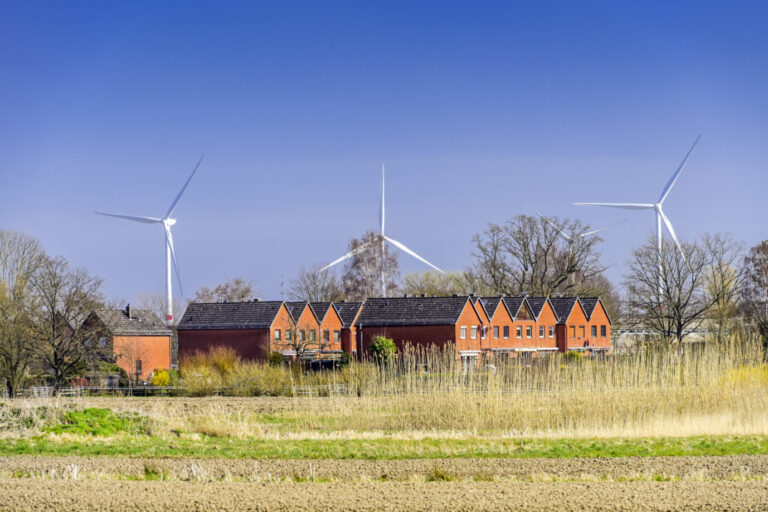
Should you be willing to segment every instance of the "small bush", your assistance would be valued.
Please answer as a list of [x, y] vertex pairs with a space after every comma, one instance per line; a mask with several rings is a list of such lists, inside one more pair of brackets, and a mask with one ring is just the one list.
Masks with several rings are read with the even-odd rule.
[[567, 362], [577, 362], [581, 360], [582, 358], [582, 354], [578, 352], [574, 351], [567, 351], [563, 356], [564, 360]]
[[171, 381], [170, 374], [169, 370], [159, 369], [155, 369], [151, 378], [150, 383], [152, 386], [163, 387], [169, 386]]
[[393, 340], [382, 336], [377, 336], [374, 340], [370, 347], [373, 359], [377, 364], [386, 365], [392, 361], [397, 351], [397, 348]]
[[119, 433], [140, 434], [144, 435], [149, 434], [148, 419], [135, 413], [116, 413], [108, 409], [98, 408], [89, 408], [82, 410], [69, 411], [63, 415], [61, 423], [43, 428], [44, 432], [59, 434], [67, 433], [84, 435], [103, 436], [111, 436]]
[[283, 355], [279, 352], [274, 352], [274, 351], [270, 353], [269, 359], [269, 363], [273, 366], [278, 367], [282, 367], [284, 359]]

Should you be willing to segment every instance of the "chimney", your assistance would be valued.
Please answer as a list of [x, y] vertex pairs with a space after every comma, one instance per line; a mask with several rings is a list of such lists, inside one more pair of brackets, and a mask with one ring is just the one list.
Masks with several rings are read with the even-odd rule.
[[522, 293], [521, 291], [521, 296], [526, 297], [530, 294], [529, 293], [528, 291], [523, 291]]
[[339, 302], [343, 303], [346, 303], [347, 301], [348, 300], [344, 299]]
[[128, 319], [132, 319], [132, 312], [130, 304], [127, 304], [125, 311], [128, 318]]
[[564, 297], [563, 296], [563, 293], [557, 292], [559, 293], [555, 293], [555, 297], [560, 298]]

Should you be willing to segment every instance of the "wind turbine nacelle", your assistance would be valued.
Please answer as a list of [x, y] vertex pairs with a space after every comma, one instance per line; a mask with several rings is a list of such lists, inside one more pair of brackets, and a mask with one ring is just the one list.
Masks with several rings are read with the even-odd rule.
[[164, 223], [169, 226], [172, 226], [176, 224], [177, 220], [172, 218], [169, 218], [165, 220]]

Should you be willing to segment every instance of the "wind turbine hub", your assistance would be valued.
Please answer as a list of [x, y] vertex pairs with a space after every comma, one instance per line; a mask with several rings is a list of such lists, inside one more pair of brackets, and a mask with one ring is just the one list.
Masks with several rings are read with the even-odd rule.
[[172, 226], [176, 224], [177, 220], [172, 218], [169, 218], [164, 220], [164, 223], [169, 226]]

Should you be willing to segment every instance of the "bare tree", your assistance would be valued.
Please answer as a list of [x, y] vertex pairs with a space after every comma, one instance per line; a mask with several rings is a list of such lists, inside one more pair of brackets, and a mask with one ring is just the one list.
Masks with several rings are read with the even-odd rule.
[[763, 339], [764, 346], [768, 349], [768, 239], [751, 248], [744, 259], [742, 270], [744, 279], [744, 285], [741, 290], [740, 303], [740, 309], [757, 327]]
[[[167, 314], [167, 309], [166, 305], [167, 299], [164, 293], [157, 292], [153, 293], [140, 293], [137, 298], [137, 305], [139, 309], [145, 309], [154, 312], [159, 318], [164, 319]], [[165, 322], [171, 327], [177, 324], [182, 317], [185, 307], [183, 302], [174, 299], [172, 303], [172, 308], [173, 318], [172, 322]]]
[[[547, 296], [557, 292], [574, 292], [583, 281], [587, 281], [602, 273], [604, 268], [599, 262], [599, 255], [596, 250], [602, 240], [596, 236], [584, 236], [590, 229], [577, 220], [551, 218], [551, 222], [524, 215], [519, 215], [502, 225], [490, 223], [484, 232], [473, 237], [475, 261], [470, 271], [474, 279], [482, 283], [495, 293], [514, 295], [524, 292]], [[565, 240], [560, 232], [567, 233], [571, 240]]]
[[33, 315], [37, 355], [52, 378], [54, 393], [69, 380], [83, 372], [89, 363], [104, 359], [102, 351], [93, 332], [83, 326], [83, 322], [91, 312], [102, 307], [101, 280], [88, 274], [84, 269], [72, 268], [63, 257], [44, 257], [39, 268], [32, 278], [31, 282], [35, 300]]
[[388, 244], [382, 244], [381, 235], [368, 230], [360, 239], [351, 239], [348, 249], [353, 252], [365, 244], [366, 248], [352, 256], [344, 271], [341, 281], [342, 290], [344, 295], [351, 300], [358, 301], [371, 297], [381, 296], [382, 291], [381, 280], [382, 272], [384, 276], [386, 293], [389, 297], [397, 292], [399, 276], [399, 267], [397, 254], [389, 251]]
[[289, 314], [290, 329], [286, 332], [285, 343], [295, 354], [296, 360], [301, 361], [307, 355], [315, 351], [321, 354], [328, 344], [322, 338], [322, 333], [311, 329], [307, 329], [306, 326], [300, 326], [292, 314]]
[[621, 295], [611, 281], [603, 274], [599, 274], [587, 280], [580, 280], [573, 291], [574, 294], [581, 297], [596, 296], [601, 298], [608, 314], [615, 325], [620, 322], [623, 316]]
[[659, 254], [655, 238], [651, 238], [641, 247], [635, 251], [626, 278], [628, 294], [628, 313], [633, 321], [654, 332], [666, 342], [681, 341], [693, 330], [699, 327], [708, 316], [715, 305], [733, 300], [738, 292], [738, 287], [726, 269], [734, 267], [739, 258], [739, 247], [729, 237], [705, 236], [700, 243], [681, 243], [683, 256], [672, 241], [663, 241], [661, 253], [661, 267], [659, 267]]
[[228, 280], [218, 285], [213, 289], [203, 286], [195, 292], [194, 302], [240, 302], [249, 300], [254, 297], [254, 286], [252, 282], [241, 277], [237, 277]]
[[404, 276], [401, 292], [405, 294], [436, 296], [449, 296], [455, 294], [461, 294], [465, 295], [471, 293], [481, 294], [483, 290], [477, 290], [473, 288], [474, 284], [469, 277], [466, 272], [445, 273], [441, 273], [434, 271], [422, 271], [424, 272], [411, 273]]
[[332, 302], [339, 301], [345, 298], [336, 274], [330, 270], [322, 270], [320, 265], [315, 265], [309, 268], [302, 268], [296, 278], [291, 281], [289, 289], [289, 297], [293, 300], [311, 302]]
[[0, 230], [0, 378], [4, 379], [7, 392], [12, 398], [16, 394], [26, 376], [34, 357], [34, 341], [31, 308], [33, 304], [30, 286], [30, 281], [37, 270], [44, 255], [44, 251], [37, 240], [29, 236], [11, 231]]

